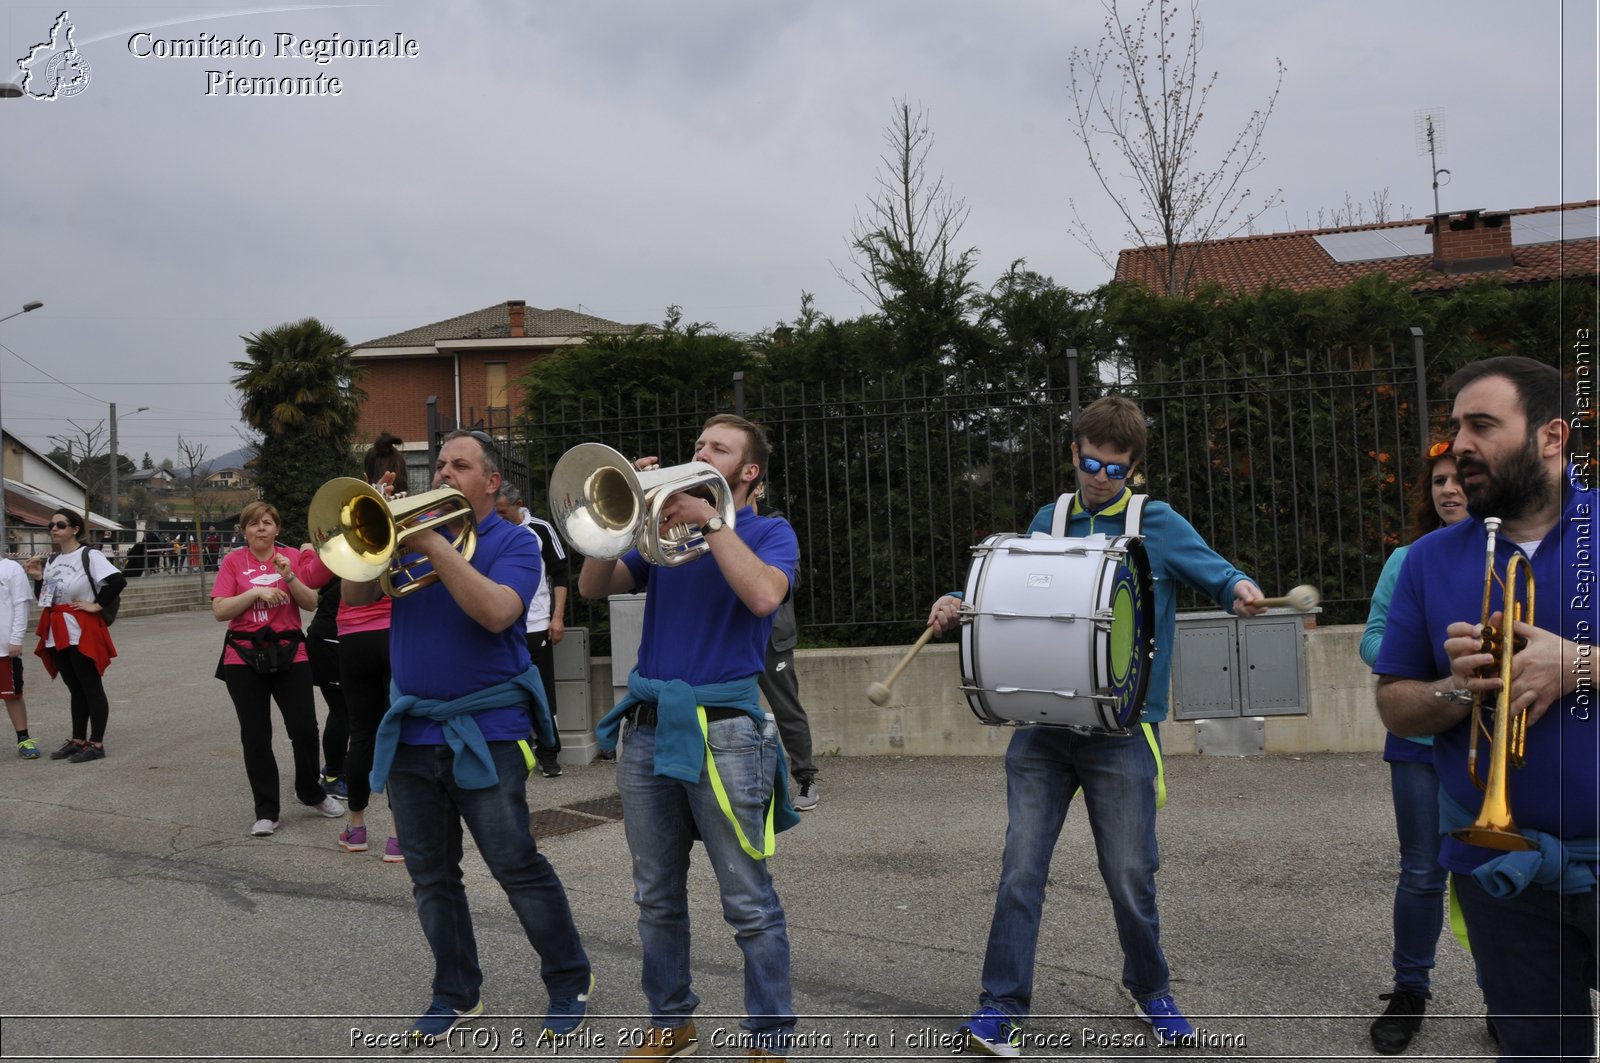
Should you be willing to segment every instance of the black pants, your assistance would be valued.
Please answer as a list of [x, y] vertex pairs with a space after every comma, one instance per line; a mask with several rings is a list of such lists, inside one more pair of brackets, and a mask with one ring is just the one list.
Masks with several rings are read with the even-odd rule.
[[347, 707], [341, 683], [339, 639], [315, 637], [308, 633], [305, 643], [312, 671], [313, 683], [321, 693], [328, 709], [322, 732], [323, 763], [329, 776], [341, 776], [345, 774], [346, 751], [349, 744], [350, 732]]
[[793, 650], [777, 651], [768, 643], [765, 672], [758, 678], [759, 687], [772, 708], [789, 766], [789, 774], [800, 787], [813, 779], [817, 773], [813, 759], [813, 749], [808, 717], [799, 697], [799, 684], [794, 668]]
[[93, 659], [73, 646], [55, 649], [55, 659], [59, 674], [69, 692], [73, 739], [103, 743], [110, 708], [101, 676]]
[[262, 675], [243, 665], [224, 665], [221, 669], [238, 718], [245, 767], [253, 798], [256, 818], [277, 821], [280, 817], [280, 787], [277, 764], [272, 747], [271, 701], [276, 701], [293, 751], [295, 795], [305, 805], [318, 805], [326, 798], [320, 782], [318, 733], [310, 665], [302, 660], [286, 671]]
[[[553, 724], [556, 719], [557, 708], [556, 695], [556, 682], [554, 674], [554, 647], [547, 629], [526, 632], [526, 641], [533, 663], [538, 669], [547, 700]], [[555, 762], [561, 748], [558, 729], [555, 733], [553, 745], [546, 746], [538, 736], [537, 728], [535, 728], [536, 758], [542, 764]]]
[[364, 811], [370, 802], [370, 779], [376, 731], [389, 706], [391, 674], [389, 650], [389, 630], [382, 629], [341, 635], [339, 659], [342, 685], [349, 722], [348, 754], [345, 763], [349, 810]]

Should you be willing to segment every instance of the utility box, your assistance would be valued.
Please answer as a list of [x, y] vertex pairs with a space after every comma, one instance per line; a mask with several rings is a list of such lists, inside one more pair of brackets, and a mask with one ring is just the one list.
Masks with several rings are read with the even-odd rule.
[[1204, 720], [1306, 714], [1308, 703], [1302, 613], [1285, 609], [1274, 609], [1259, 617], [1236, 617], [1227, 612], [1207, 611], [1178, 614], [1173, 653], [1171, 705], [1174, 720]]
[[641, 644], [646, 593], [631, 593], [608, 596], [611, 637], [611, 661], [613, 705], [627, 694], [628, 676], [637, 662], [638, 651]]
[[553, 646], [556, 701], [555, 711], [561, 746], [558, 761], [565, 764], [583, 765], [592, 762], [598, 754], [591, 703], [590, 658], [590, 631], [586, 628], [566, 628], [562, 640]]

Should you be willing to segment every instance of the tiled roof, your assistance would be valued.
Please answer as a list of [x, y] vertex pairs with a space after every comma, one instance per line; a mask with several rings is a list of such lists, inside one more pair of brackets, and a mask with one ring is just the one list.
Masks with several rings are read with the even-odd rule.
[[[1342, 287], [1362, 277], [1381, 273], [1415, 291], [1445, 291], [1492, 277], [1504, 285], [1545, 281], [1576, 273], [1596, 273], [1600, 243], [1594, 237], [1514, 246], [1511, 268], [1495, 271], [1449, 274], [1434, 271], [1431, 254], [1338, 263], [1318, 241], [1318, 236], [1430, 225], [1432, 219], [1422, 218], [1367, 225], [1248, 236], [1180, 245], [1180, 255], [1198, 255], [1191, 290], [1213, 283], [1234, 291], [1254, 292], [1268, 286], [1297, 291]], [[1114, 279], [1136, 283], [1152, 290], [1163, 290], [1165, 249], [1150, 246], [1120, 251]], [[1509, 210], [1514, 235], [1517, 217], [1600, 205], [1600, 200], [1583, 203]]]
[[[472, 339], [511, 338], [510, 309], [508, 303], [502, 302], [479, 310], [354, 345], [359, 348], [430, 346], [440, 341]], [[524, 335], [529, 338], [568, 337], [595, 333], [628, 335], [640, 326], [620, 323], [578, 312], [559, 308], [546, 310], [527, 305], [524, 312]]]

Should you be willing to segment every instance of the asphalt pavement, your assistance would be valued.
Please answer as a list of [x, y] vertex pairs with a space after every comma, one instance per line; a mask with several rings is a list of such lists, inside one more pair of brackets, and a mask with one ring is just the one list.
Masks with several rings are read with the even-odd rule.
[[[112, 704], [106, 759], [88, 764], [0, 757], [0, 1057], [22, 1059], [375, 1059], [396, 1055], [388, 1041], [427, 1005], [432, 970], [403, 867], [337, 848], [339, 824], [293, 803], [287, 744], [277, 726], [286, 811], [275, 837], [249, 838], [252, 813], [230, 700], [213, 673], [223, 633], [207, 612], [125, 618], [112, 630], [120, 653], [105, 677]], [[1170, 800], [1160, 819], [1162, 933], [1177, 1000], [1204, 1034], [1198, 1047], [1158, 1050], [1120, 986], [1121, 959], [1084, 815], [1074, 808], [1055, 858], [1041, 941], [1027, 1058], [1374, 1059], [1366, 1030], [1390, 984], [1391, 897], [1398, 858], [1384, 765], [1375, 754], [1245, 758], [1173, 757], [1166, 763]], [[800, 1044], [790, 1058], [933, 1059], [951, 1056], [950, 1031], [975, 1005], [1005, 826], [1004, 774], [999, 758], [826, 758], [820, 762], [821, 805], [779, 840], [772, 868], [789, 919]], [[527, 782], [541, 846], [561, 874], [600, 983], [586, 1032], [558, 1050], [531, 1044], [547, 1004], [535, 958], [497, 885], [470, 851], [467, 875], [485, 980], [486, 1015], [435, 1055], [615, 1060], [646, 1020], [628, 855], [615, 804], [614, 766], [599, 762]], [[700, 849], [690, 881], [702, 1059], [743, 1058], [732, 1044], [742, 1009], [742, 965]], [[1406, 1059], [1492, 1059], [1468, 957], [1448, 936], [1441, 942], [1429, 1016]], [[66, 690], [30, 655], [25, 679], [33, 735], [47, 752], [69, 736]], [[380, 797], [368, 816], [377, 840], [389, 823]]]

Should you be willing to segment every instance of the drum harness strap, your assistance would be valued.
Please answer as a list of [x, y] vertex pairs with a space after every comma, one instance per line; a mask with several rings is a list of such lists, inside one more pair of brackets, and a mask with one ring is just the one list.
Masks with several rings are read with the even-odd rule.
[[[1134, 493], [1125, 488], [1122, 496], [1097, 513], [1090, 514], [1090, 534], [1094, 533], [1094, 519], [1100, 516], [1113, 516], [1120, 513], [1125, 515], [1122, 535], [1138, 537], [1141, 533], [1143, 509], [1148, 499], [1147, 495]], [[1150, 747], [1156, 766], [1157, 810], [1164, 808], [1167, 798], [1162, 754], [1152, 724], [1141, 721], [1140, 729]], [[1064, 537], [1073, 507], [1078, 505], [1075, 492], [1066, 492], [1058, 498], [1052, 519], [1051, 536], [1058, 538]]]

